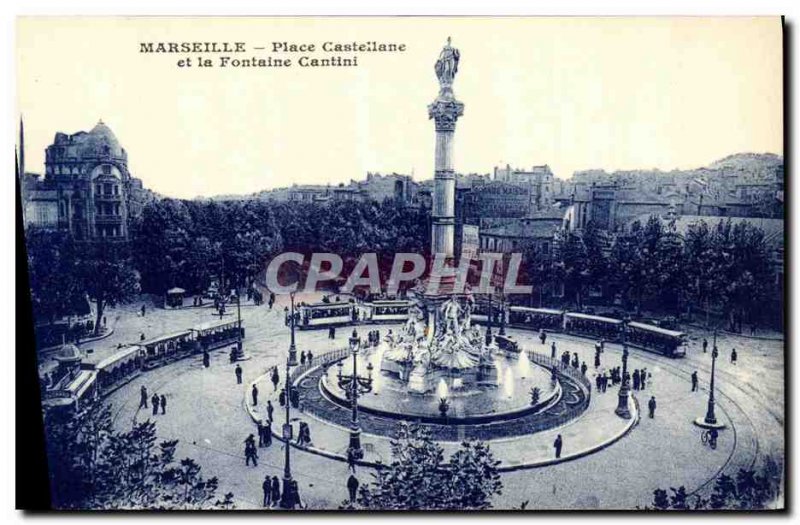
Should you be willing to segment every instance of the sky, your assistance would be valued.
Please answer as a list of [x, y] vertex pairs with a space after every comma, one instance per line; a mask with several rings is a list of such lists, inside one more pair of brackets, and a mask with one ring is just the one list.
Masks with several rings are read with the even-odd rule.
[[[129, 156], [129, 170], [149, 188], [167, 196], [186, 198], [224, 194], [244, 194], [294, 184], [335, 184], [365, 177], [367, 172], [412, 173], [417, 181], [433, 177], [434, 126], [426, 111], [439, 92], [433, 65], [448, 35], [461, 56], [453, 91], [466, 108], [456, 128], [453, 158], [456, 171], [486, 173], [506, 164], [522, 168], [546, 164], [562, 179], [582, 169], [682, 169], [703, 166], [735, 152], [783, 153], [782, 26], [779, 18], [418, 18], [253, 18], [123, 18], [18, 18], [17, 29], [17, 108], [25, 123], [26, 171], [43, 172], [44, 150], [58, 131], [69, 133], [91, 129], [101, 118], [114, 132]], [[177, 67], [190, 54], [140, 54], [140, 42], [244, 42], [248, 51], [238, 57], [298, 58], [306, 53], [270, 54], [272, 42], [322, 45], [325, 41], [403, 43], [404, 53], [358, 53], [358, 68], [219, 68]]]

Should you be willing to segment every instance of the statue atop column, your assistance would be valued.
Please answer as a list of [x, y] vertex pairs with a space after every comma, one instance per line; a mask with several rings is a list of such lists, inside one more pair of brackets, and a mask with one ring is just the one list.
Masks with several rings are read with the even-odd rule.
[[435, 71], [440, 84], [441, 89], [451, 88], [453, 81], [458, 70], [458, 66], [460, 55], [459, 50], [451, 46], [451, 38], [448, 36], [446, 44], [440, 53], [435, 65]]

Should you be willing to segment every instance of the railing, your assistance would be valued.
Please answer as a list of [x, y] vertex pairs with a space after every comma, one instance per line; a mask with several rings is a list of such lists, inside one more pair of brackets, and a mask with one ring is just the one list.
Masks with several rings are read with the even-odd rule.
[[290, 373], [290, 381], [293, 382], [295, 381], [309, 370], [318, 366], [322, 366], [324, 367], [331, 363], [347, 357], [352, 353], [349, 348], [345, 347], [340, 349], [334, 350], [314, 357], [310, 362], [308, 361], [304, 364], [297, 365]]

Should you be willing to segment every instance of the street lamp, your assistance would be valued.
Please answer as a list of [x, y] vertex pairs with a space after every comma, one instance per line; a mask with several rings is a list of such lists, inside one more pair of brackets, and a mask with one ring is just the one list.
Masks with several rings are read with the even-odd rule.
[[292, 479], [290, 463], [290, 453], [292, 434], [292, 427], [290, 421], [291, 391], [290, 367], [297, 365], [296, 349], [295, 342], [295, 332], [296, 318], [294, 308], [294, 301], [295, 295], [293, 291], [290, 295], [291, 301], [291, 308], [289, 322], [291, 337], [288, 357], [286, 362], [285, 377], [285, 423], [282, 429], [282, 435], [284, 440], [285, 456], [285, 460], [283, 482], [283, 488], [280, 503], [281, 508], [288, 509], [293, 507], [294, 497], [292, 487]]
[[506, 325], [505, 321], [506, 313], [505, 294], [501, 291], [501, 303], [500, 320], [500, 324], [499, 335], [504, 336], [506, 335]]
[[629, 396], [630, 388], [628, 382], [627, 364], [629, 355], [627, 344], [627, 327], [629, 320], [627, 317], [623, 322], [623, 343], [622, 366], [622, 379], [618, 394], [618, 405], [614, 412], [623, 419], [631, 419], [631, 414], [629, 408]]
[[361, 429], [358, 417], [358, 396], [372, 391], [373, 387], [373, 377], [372, 379], [373, 366], [371, 362], [367, 364], [367, 377], [358, 376], [357, 365], [357, 359], [359, 351], [361, 345], [361, 341], [354, 329], [349, 341], [350, 347], [353, 359], [353, 364], [352, 375], [343, 375], [344, 360], [338, 362], [337, 380], [338, 386], [347, 393], [351, 406], [351, 424], [349, 446], [355, 458], [360, 460], [363, 456], [363, 451], [360, 440]]
[[695, 420], [695, 424], [704, 428], [710, 428], [721, 429], [725, 427], [725, 424], [718, 422], [715, 413], [715, 399], [714, 395], [715, 385], [715, 363], [719, 354], [717, 346], [717, 329], [715, 329], [713, 337], [711, 378], [710, 380], [709, 393], [706, 415]]
[[487, 325], [485, 339], [487, 346], [491, 345], [492, 339], [492, 322], [493, 312], [492, 295], [492, 291], [490, 288], [489, 295], [489, 301], [487, 319]]

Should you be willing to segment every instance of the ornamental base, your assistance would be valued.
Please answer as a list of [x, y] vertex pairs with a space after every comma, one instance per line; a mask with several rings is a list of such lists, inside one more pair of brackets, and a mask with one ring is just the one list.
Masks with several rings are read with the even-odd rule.
[[616, 415], [624, 419], [631, 419], [632, 416], [629, 407], [629, 391], [625, 388], [621, 388], [618, 395], [618, 405], [615, 411]]
[[698, 417], [692, 422], [697, 426], [702, 428], [711, 429], [716, 429], [718, 430], [726, 428], [726, 425], [718, 420], [716, 423], [712, 423], [706, 422], [705, 417]]

